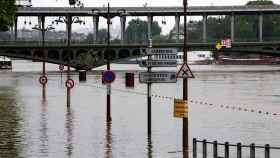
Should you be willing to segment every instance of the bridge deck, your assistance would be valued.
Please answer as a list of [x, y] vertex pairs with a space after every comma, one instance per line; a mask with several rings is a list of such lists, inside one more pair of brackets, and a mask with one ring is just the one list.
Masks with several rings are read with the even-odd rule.
[[[204, 15], [202, 14], [211, 15], [230, 15], [233, 13], [237, 15], [254, 15], [262, 13], [263, 14], [280, 14], [280, 5], [270, 5], [260, 6], [254, 5], [246, 6], [192, 6], [188, 8], [188, 15]], [[64, 16], [68, 14], [75, 16], [92, 16], [92, 10], [96, 10], [100, 16], [105, 16], [107, 11], [106, 7], [89, 7], [81, 8], [59, 7], [26, 7], [24, 8], [18, 8], [17, 16], [35, 16], [39, 15], [52, 16]], [[111, 16], [118, 16], [124, 9], [128, 16], [145, 16], [149, 15], [158, 16], [168, 16], [183, 15], [183, 7], [173, 7], [111, 7]]]

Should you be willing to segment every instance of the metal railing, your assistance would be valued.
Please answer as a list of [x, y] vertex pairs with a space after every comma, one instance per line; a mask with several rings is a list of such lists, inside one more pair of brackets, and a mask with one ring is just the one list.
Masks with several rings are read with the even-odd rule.
[[[219, 143], [216, 141], [210, 142], [205, 139], [203, 140], [199, 140], [195, 138], [193, 138], [193, 158], [199, 158], [198, 155], [198, 144], [201, 144], [201, 151], [200, 151], [202, 158], [206, 158], [211, 155], [213, 155], [210, 157], [217, 158], [230, 158], [230, 149], [232, 149], [236, 151], [236, 156], [233, 157], [242, 158], [242, 151], [247, 150], [249, 153], [249, 158], [257, 158], [256, 155], [256, 149], [259, 149], [263, 151], [264, 153], [262, 157], [264, 156], [264, 158], [271, 158], [270, 154], [271, 152], [271, 150], [280, 150], [280, 147], [272, 147], [268, 144], [267, 144], [263, 146], [256, 145], [253, 143], [249, 145], [244, 145], [240, 143], [235, 144], [231, 144], [228, 142], [223, 143]], [[223, 156], [219, 156], [220, 153], [217, 152], [221, 150], [218, 150], [219, 147], [221, 147], [224, 149], [223, 154]], [[209, 145], [212, 149], [212, 152], [208, 152], [207, 147], [209, 147]], [[248, 157], [247, 155], [246, 158]]]

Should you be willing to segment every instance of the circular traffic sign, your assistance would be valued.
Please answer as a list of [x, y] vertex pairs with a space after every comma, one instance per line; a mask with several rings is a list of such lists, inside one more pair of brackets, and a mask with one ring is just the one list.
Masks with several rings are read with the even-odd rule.
[[43, 76], [40, 76], [39, 81], [42, 85], [46, 84], [48, 81], [47, 77], [45, 75], [41, 75]]
[[116, 77], [115, 73], [113, 71], [107, 70], [109, 71], [105, 71], [102, 75], [102, 79], [104, 82], [105, 83], [110, 84], [110, 83], [114, 82], [114, 81]]
[[65, 83], [65, 86], [68, 88], [72, 89], [74, 86], [74, 80], [70, 79], [67, 79]]
[[59, 70], [62, 71], [64, 70], [64, 65], [60, 64], [59, 66]]

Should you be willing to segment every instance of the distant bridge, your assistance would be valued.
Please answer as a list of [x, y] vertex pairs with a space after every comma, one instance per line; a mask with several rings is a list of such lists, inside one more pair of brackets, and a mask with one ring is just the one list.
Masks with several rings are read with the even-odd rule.
[[[78, 69], [91, 69], [105, 64], [105, 63], [108, 58], [113, 62], [130, 58], [134, 58], [144, 56], [147, 47], [146, 44], [111, 44], [109, 48], [104, 44], [72, 44], [69, 53], [68, 48], [65, 44], [46, 43], [45, 49], [47, 53], [47, 57], [46, 62], [58, 64], [68, 64], [69, 59], [71, 67]], [[0, 43], [0, 55], [5, 56], [25, 59], [30, 60], [36, 60], [43, 61], [43, 49], [41, 45], [35, 42], [22, 43], [18, 42], [16, 43]], [[280, 56], [280, 42], [236, 42], [232, 44], [232, 48], [228, 49], [224, 48], [220, 50], [224, 52], [241, 53], [248, 53], [246, 54], [254, 53], [266, 55], [271, 56]], [[188, 50], [201, 50], [218, 51], [215, 47], [215, 43], [188, 43]], [[178, 51], [182, 51], [183, 43], [162, 43], [160, 44], [153, 44], [153, 48], [178, 48]]]
[[[263, 42], [263, 23], [264, 15], [280, 14], [280, 5], [247, 5], [243, 6], [195, 6], [188, 7], [187, 12], [187, 16], [202, 16], [203, 25], [202, 38], [202, 42], [207, 43], [207, 16], [214, 15], [227, 15], [231, 16], [230, 33], [230, 37], [232, 41], [235, 41], [235, 17], [239, 15], [257, 15], [259, 19], [258, 28], [258, 41]], [[129, 16], [137, 16], [135, 17], [143, 16], [147, 16], [148, 26], [147, 39], [152, 39], [152, 24], [154, 16], [175, 16], [176, 39], [178, 43], [180, 40], [180, 31], [179, 27], [180, 23], [180, 18], [183, 14], [183, 7], [146, 7], [112, 7], [110, 10], [110, 18], [120, 17], [121, 42], [124, 43], [125, 39], [126, 17]], [[89, 16], [93, 18], [93, 36], [94, 42], [98, 42], [97, 41], [99, 26], [99, 17], [107, 17], [107, 7], [89, 7], [81, 8], [59, 7], [23, 7], [18, 9], [16, 15], [17, 17], [22, 16], [37, 16], [43, 18], [50, 16], [62, 16], [66, 17], [81, 16]], [[17, 18], [15, 18], [14, 37], [15, 41], [17, 38]]]

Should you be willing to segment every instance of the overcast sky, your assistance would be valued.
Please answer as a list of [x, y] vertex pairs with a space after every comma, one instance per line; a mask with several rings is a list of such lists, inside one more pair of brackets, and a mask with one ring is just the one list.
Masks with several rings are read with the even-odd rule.
[[[86, 6], [91, 7], [102, 6], [105, 4], [110, 3], [111, 6], [141, 6], [145, 3], [147, 3], [149, 7], [150, 6], [181, 6], [183, 0], [81, 0], [85, 5]], [[188, 4], [191, 6], [212, 5], [244, 5], [249, 0], [188, 0]], [[33, 5], [36, 6], [68, 6], [68, 0], [32, 0]], [[273, 0], [274, 2], [279, 4], [280, 0]]]
[[[98, 7], [107, 6], [107, 3], [110, 3], [110, 6], [113, 7], [132, 6], [139, 7], [143, 6], [143, 4], [147, 3], [147, 6], [182, 6], [182, 0], [81, 0], [84, 4], [85, 7]], [[189, 6], [206, 6], [213, 5], [217, 6], [226, 5], [242, 5], [246, 4], [249, 0], [188, 0]], [[69, 3], [68, 0], [32, 0], [33, 7], [69, 7]], [[175, 21], [174, 17], [154, 17], [154, 20], [157, 21], [162, 28], [162, 34], [168, 34], [170, 30], [174, 27]], [[73, 31], [88, 33], [88, 32], [92, 32], [93, 28], [92, 19], [90, 18], [81, 18], [86, 21], [86, 25], [73, 24]], [[19, 27], [30, 29], [37, 21], [35, 17], [31, 18], [27, 17], [22, 17], [19, 20]], [[118, 18], [114, 18], [111, 27], [114, 37], [120, 36], [120, 21]], [[100, 28], [106, 28], [106, 20], [102, 18], [100, 20]], [[65, 30], [65, 24], [55, 25], [56, 30]], [[24, 21], [32, 21], [32, 25], [24, 25]], [[187, 20], [196, 20], [202, 17], [192, 17]], [[127, 17], [127, 23], [133, 18], [140, 18], [138, 17]], [[273, 3], [280, 4], [280, 0], [273, 0]], [[50, 18], [47, 20], [50, 25], [54, 18]], [[168, 22], [165, 26], [162, 22], [164, 20]], [[184, 20], [181, 20], [181, 24], [182, 22]], [[142, 18], [145, 20], [145, 17]]]

